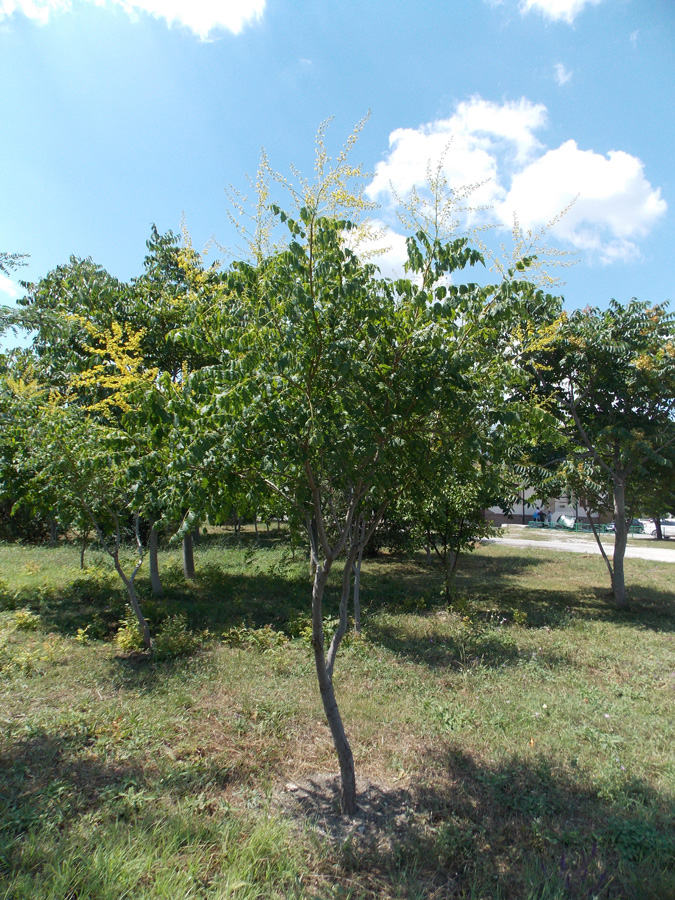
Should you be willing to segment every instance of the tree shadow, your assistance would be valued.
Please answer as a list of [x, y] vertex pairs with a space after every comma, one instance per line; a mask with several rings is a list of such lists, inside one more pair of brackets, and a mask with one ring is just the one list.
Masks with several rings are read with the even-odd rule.
[[[485, 667], [494, 669], [518, 664], [521, 658], [516, 642], [506, 629], [499, 626], [484, 630], [480, 628], [460, 628], [456, 634], [427, 636], [412, 635], [398, 624], [386, 621], [377, 620], [368, 624], [368, 638], [374, 643], [386, 648], [407, 661], [436, 669]], [[566, 660], [553, 654], [540, 654], [541, 662], [549, 667], [564, 664]]]
[[661, 797], [639, 777], [626, 782], [612, 799], [600, 798], [596, 787], [569, 777], [543, 757], [525, 760], [516, 757], [500, 763], [479, 762], [455, 747], [447, 745], [444, 750], [428, 753], [419, 763], [426, 776], [409, 787], [387, 787], [359, 781], [359, 810], [353, 818], [339, 816], [338, 779], [314, 778], [296, 787], [292, 798], [281, 803], [290, 817], [304, 816], [335, 848], [343, 870], [370, 883], [377, 897], [377, 886], [396, 884], [399, 897], [476, 898], [508, 900], [588, 900], [594, 898], [633, 900], [661, 900], [675, 896], [675, 819], [671, 797]]
[[[163, 572], [165, 592], [162, 599], [153, 598], [147, 574], [140, 575], [136, 584], [146, 617], [155, 630], [168, 616], [183, 615], [192, 629], [207, 629], [215, 634], [242, 624], [257, 628], [267, 624], [290, 633], [293, 623], [310, 615], [311, 587], [304, 560], [269, 563], [264, 549], [245, 558], [243, 565], [234, 571], [206, 559], [199, 565], [196, 579], [187, 583], [176, 565]], [[545, 564], [540, 558], [512, 552], [506, 557], [465, 555], [455, 583], [458, 596], [469, 601], [472, 609], [480, 615], [491, 613], [512, 622], [516, 610], [525, 615], [530, 627], [564, 628], [578, 618], [634, 625], [662, 632], [675, 630], [675, 593], [658, 591], [637, 583], [631, 586], [631, 608], [618, 610], [608, 590], [595, 585], [567, 589], [543, 587], [533, 579], [525, 588], [517, 580]], [[41, 590], [25, 594], [25, 601], [39, 611], [48, 628], [64, 635], [74, 635], [80, 627], [95, 639], [112, 638], [125, 614], [127, 599], [121, 584], [117, 586], [107, 570], [93, 569], [76, 577], [66, 590]], [[361, 586], [364, 619], [377, 612], [423, 612], [443, 607], [441, 566], [435, 562], [429, 564], [420, 556], [412, 558], [384, 554], [368, 562], [363, 571]], [[339, 608], [339, 566], [331, 574], [324, 605], [326, 616], [335, 616]], [[490, 651], [499, 665], [512, 659], [512, 654], [501, 638], [496, 637]], [[418, 647], [413, 651], [433, 660], [438, 655], [436, 649]], [[449, 651], [452, 658], [461, 657], [462, 647]], [[216, 536], [211, 545], [223, 546], [222, 536]]]
[[[51, 833], [75, 827], [80, 819], [105, 804], [107, 816], [121, 822], [136, 813], [140, 796], [146, 814], [154, 808], [148, 801], [156, 794], [158, 775], [155, 767], [138, 761], [111, 758], [96, 752], [94, 735], [85, 728], [58, 735], [40, 731], [0, 752], [0, 872], [10, 873], [17, 866], [23, 839], [32, 833]], [[161, 794], [175, 799], [193, 796], [207, 788], [222, 793], [232, 785], [246, 780], [248, 773], [233, 766], [224, 766], [216, 761], [203, 761], [198, 765], [168, 767], [161, 775]], [[158, 808], [153, 814], [161, 818], [162, 810]]]

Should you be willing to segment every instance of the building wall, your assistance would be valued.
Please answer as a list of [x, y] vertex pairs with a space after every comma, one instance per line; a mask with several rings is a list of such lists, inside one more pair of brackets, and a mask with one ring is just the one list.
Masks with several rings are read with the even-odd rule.
[[[560, 515], [576, 516], [588, 522], [587, 511], [582, 502], [566, 496], [549, 498], [544, 501], [535, 498], [533, 489], [527, 489], [524, 493], [524, 499], [514, 505], [509, 513], [505, 514], [499, 507], [492, 507], [486, 510], [486, 517], [498, 525], [510, 523], [515, 524], [526, 524], [533, 520], [535, 512], [542, 508], [545, 515], [551, 512], [551, 520], [554, 525]], [[602, 515], [593, 514], [593, 520], [597, 522], [605, 522], [610, 521], [611, 517]]]

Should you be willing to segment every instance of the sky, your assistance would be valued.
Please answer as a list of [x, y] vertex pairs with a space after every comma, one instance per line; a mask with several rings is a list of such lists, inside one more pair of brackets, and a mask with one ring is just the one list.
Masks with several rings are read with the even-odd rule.
[[89, 257], [123, 280], [140, 274], [151, 225], [179, 232], [183, 216], [196, 249], [213, 239], [227, 248], [238, 243], [228, 216], [228, 187], [245, 191], [263, 147], [274, 169], [290, 176], [291, 166], [311, 176], [314, 162], [314, 139], [321, 121], [333, 117], [325, 141], [335, 153], [367, 111], [371, 112], [352, 155], [367, 171], [366, 196], [379, 205], [372, 215], [384, 229], [382, 271], [392, 274], [401, 268], [404, 243], [393, 197], [424, 190], [428, 171], [438, 167], [455, 192], [474, 184], [459, 228], [492, 226], [482, 234], [490, 248], [509, 247], [514, 216], [525, 233], [550, 225], [542, 242], [575, 255], [562, 257], [575, 265], [555, 270], [568, 308], [637, 298], [659, 303], [675, 296], [675, 2], [669, 0], [216, 0], [0, 0], [0, 251], [29, 254], [27, 266], [0, 280], [0, 305], [21, 297], [20, 279], [35, 281], [72, 256]]

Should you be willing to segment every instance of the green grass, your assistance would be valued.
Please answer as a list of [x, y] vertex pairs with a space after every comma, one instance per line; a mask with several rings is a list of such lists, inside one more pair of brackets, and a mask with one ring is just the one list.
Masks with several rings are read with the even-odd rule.
[[[348, 642], [337, 661], [335, 683], [359, 773], [389, 788], [391, 804], [407, 803], [407, 823], [388, 844], [349, 841], [342, 847], [292, 823], [273, 800], [283, 783], [337, 768], [302, 630], [308, 613], [310, 589], [305, 558], [291, 559], [274, 531], [258, 550], [217, 536], [196, 549], [197, 579], [185, 585], [177, 551], [166, 549], [161, 559], [166, 598], [154, 602], [143, 574], [138, 585], [153, 628], [172, 615], [185, 615], [191, 629], [212, 635], [194, 655], [164, 661], [118, 652], [111, 640], [125, 612], [125, 598], [103, 557], [87, 552], [88, 569], [79, 571], [77, 547], [0, 546], [4, 610], [0, 615], [0, 897], [64, 900], [139, 898], [473, 898], [477, 900], [579, 900], [592, 897], [633, 900], [675, 899], [675, 598], [672, 565], [626, 560], [631, 610], [614, 609], [601, 558], [490, 545], [463, 560], [452, 609], [440, 602], [441, 572], [419, 559], [379, 558], [365, 562], [362, 582], [365, 634]], [[328, 614], [336, 613], [338, 578], [329, 589]]]

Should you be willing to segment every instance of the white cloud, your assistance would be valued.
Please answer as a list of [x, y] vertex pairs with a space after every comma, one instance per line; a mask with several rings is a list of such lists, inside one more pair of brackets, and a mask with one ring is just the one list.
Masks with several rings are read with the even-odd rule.
[[541, 146], [532, 132], [545, 123], [546, 109], [525, 100], [500, 105], [474, 97], [470, 101], [461, 103], [452, 117], [419, 127], [398, 129], [389, 136], [390, 151], [386, 159], [376, 165], [374, 178], [367, 190], [367, 195], [384, 203], [391, 197], [391, 188], [398, 196], [406, 196], [412, 188], [426, 185], [428, 165], [434, 167], [443, 159], [443, 173], [451, 185], [459, 187], [474, 184], [481, 184], [471, 197], [473, 204], [492, 204], [502, 199], [505, 192], [500, 183], [495, 147], [502, 146], [503, 152], [521, 162], [526, 160]]
[[[107, 0], [112, 5], [121, 6], [132, 18], [143, 12], [164, 20], [170, 25], [177, 24], [187, 27], [203, 40], [220, 30], [227, 30], [238, 35], [248, 23], [260, 19], [266, 4], [266, 0], [186, 0]], [[45, 25], [51, 14], [70, 11], [74, 5], [73, 0], [0, 0], [0, 20], [18, 12]], [[78, 0], [78, 2], [88, 2], [100, 6], [105, 5], [106, 0]]]
[[574, 20], [583, 10], [588, 5], [597, 5], [602, 0], [521, 0], [520, 9], [523, 14], [534, 10], [540, 13], [546, 18], [556, 21], [562, 21], [572, 24]]
[[557, 82], [560, 87], [565, 84], [571, 80], [573, 74], [570, 70], [569, 72], [562, 63], [556, 63], [554, 66], [555, 77]]
[[[413, 128], [396, 129], [390, 136], [390, 151], [378, 165], [365, 193], [382, 204], [384, 220], [389, 218], [394, 204], [391, 189], [404, 199], [413, 187], [423, 193], [427, 183], [427, 172], [443, 160], [443, 172], [454, 190], [490, 178], [469, 199], [469, 204], [488, 203], [493, 207], [487, 214], [472, 216], [465, 224], [493, 221], [504, 227], [511, 227], [515, 213], [522, 228], [536, 230], [552, 221], [577, 197], [570, 210], [552, 226], [551, 235], [560, 244], [591, 252], [595, 259], [607, 263], [639, 257], [639, 241], [645, 238], [665, 214], [668, 207], [658, 187], [654, 189], [645, 176], [643, 164], [637, 157], [615, 149], [606, 154], [580, 149], [572, 139], [555, 149], [547, 149], [535, 135], [547, 122], [546, 108], [523, 99], [516, 103], [495, 104], [476, 97], [459, 105], [452, 117]], [[401, 246], [396, 245], [393, 257], [400, 256]]]
[[654, 189], [645, 177], [643, 163], [637, 158], [622, 151], [610, 151], [606, 157], [591, 150], [580, 150], [574, 140], [569, 140], [555, 150], [551, 150], [513, 175], [510, 191], [497, 211], [504, 223], [510, 223], [515, 212], [522, 227], [535, 229], [546, 224], [577, 197], [572, 207], [552, 229], [556, 236], [568, 241], [576, 248], [596, 251], [603, 262], [634, 258], [640, 252], [635, 241], [645, 237], [665, 213], [667, 205], [658, 188]]
[[23, 292], [19, 285], [16, 284], [11, 278], [0, 272], [0, 292], [8, 296], [12, 300], [14, 300], [21, 296]]

